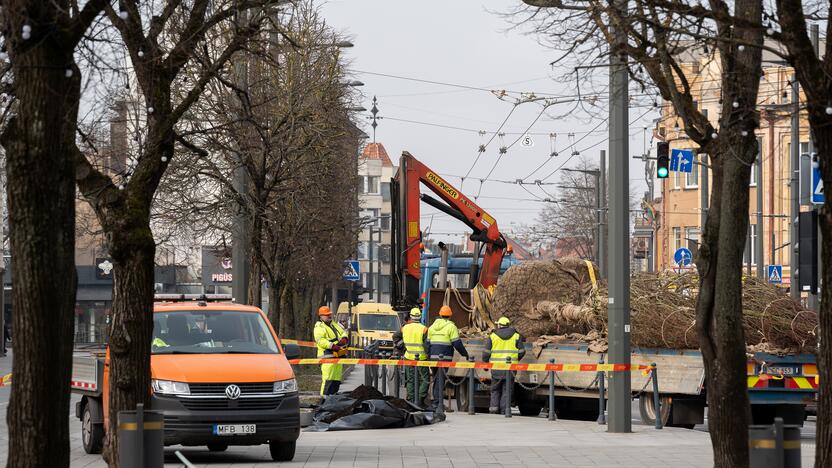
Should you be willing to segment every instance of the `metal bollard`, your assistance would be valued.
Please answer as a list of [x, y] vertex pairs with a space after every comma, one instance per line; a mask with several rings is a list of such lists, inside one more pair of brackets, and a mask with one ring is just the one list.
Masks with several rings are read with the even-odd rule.
[[782, 418], [776, 417], [773, 425], [749, 425], [749, 459], [751, 467], [780, 468], [799, 468], [801, 464], [801, 429], [799, 425], [784, 425]]
[[[378, 364], [374, 364], [372, 365], [373, 373], [373, 388], [379, 389], [379, 368]], [[379, 357], [378, 352], [374, 350], [372, 357], [374, 359], [378, 359]]]
[[[507, 370], [505, 386], [506, 397], [505, 418], [511, 418], [512, 416], [511, 404], [512, 402], [513, 376], [511, 370]], [[511, 365], [511, 357], [507, 357], [506, 360], [507, 364]]]
[[[386, 396], [387, 394], [387, 366], [382, 364], [381, 369], [381, 393]], [[381, 356], [382, 359], [386, 359], [387, 353], [382, 353]]]
[[[555, 405], [555, 371], [553, 370], [549, 372], [550, 376], [549, 389], [549, 411], [548, 418], [551, 422], [556, 420]], [[554, 365], [556, 360], [550, 359], [550, 364]]]
[[401, 377], [401, 373], [402, 367], [398, 366], [394, 366], [394, 397], [398, 399], [400, 396]]
[[[598, 371], [597, 376], [598, 376], [599, 398], [599, 415], [597, 421], [600, 426], [606, 424], [605, 407], [605, 371]], [[599, 362], [599, 364], [604, 364], [604, 360], [602, 358]]]
[[[368, 364], [364, 364], [364, 385], [368, 387], [371, 386], [372, 380], [372, 366]], [[366, 347], [366, 343], [362, 337], [362, 348], [363, 346], [362, 357], [368, 359], [372, 357], [369, 350]]]
[[656, 363], [651, 363], [651, 377], [653, 389], [653, 397], [655, 413], [655, 429], [662, 429], [661, 412], [660, 400], [659, 393], [657, 377], [657, 372]]
[[[473, 367], [469, 369], [468, 392], [468, 415], [475, 415], [474, 393], [475, 387], [475, 378], [476, 372]], [[468, 360], [470, 362], [474, 362], [474, 357], [469, 355]]]
[[118, 455], [121, 467], [129, 468], [162, 468], [164, 460], [164, 432], [163, 413], [156, 411], [144, 411], [144, 404], [138, 404], [135, 411], [121, 411], [118, 415], [118, 429], [120, 438], [119, 451]]

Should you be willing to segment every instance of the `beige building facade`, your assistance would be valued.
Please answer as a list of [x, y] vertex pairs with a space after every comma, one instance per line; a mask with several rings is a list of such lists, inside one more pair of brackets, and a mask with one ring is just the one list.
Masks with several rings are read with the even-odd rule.
[[[760, 113], [760, 126], [756, 132], [759, 149], [758, 158], [763, 164], [753, 163], [750, 186], [749, 227], [744, 264], [744, 268], [756, 274], [758, 263], [765, 267], [772, 264], [783, 265], [783, 285], [790, 285], [790, 259], [791, 247], [789, 210], [791, 197], [790, 188], [792, 171], [790, 154], [792, 137], [791, 124], [792, 108], [791, 67], [769, 65], [764, 61], [764, 75], [761, 79], [757, 107]], [[674, 254], [680, 247], [688, 247], [695, 253], [700, 240], [703, 205], [702, 192], [704, 177], [708, 177], [708, 199], [713, 188], [703, 155], [697, 154], [692, 173], [671, 172], [667, 179], [657, 179], [656, 196], [653, 205], [656, 221], [654, 225], [657, 242], [655, 248], [655, 265], [658, 270], [679, 269], [674, 260]], [[690, 81], [697, 106], [710, 120], [717, 128], [722, 105], [734, 105], [721, 101], [719, 60], [703, 59], [685, 63], [684, 68]], [[674, 113], [670, 104], [664, 104], [654, 132], [655, 139], [668, 142], [671, 149], [696, 149], [696, 144], [685, 135], [681, 120]], [[801, 158], [807, 157], [810, 151], [808, 123], [805, 112], [801, 110], [799, 132]], [[757, 237], [762, 236], [762, 252], [757, 245]], [[758, 204], [758, 191], [762, 191], [762, 204]], [[759, 222], [758, 211], [762, 213], [762, 223]]]
[[391, 212], [390, 182], [396, 170], [385, 148], [381, 143], [374, 142], [366, 145], [360, 157], [358, 173], [360, 184], [359, 204], [360, 208], [359, 216], [364, 223], [364, 228], [360, 231], [358, 241], [358, 259], [360, 264], [361, 286], [374, 290], [371, 298], [369, 293], [362, 296], [363, 301], [389, 303], [391, 290], [390, 269], [390, 234]]

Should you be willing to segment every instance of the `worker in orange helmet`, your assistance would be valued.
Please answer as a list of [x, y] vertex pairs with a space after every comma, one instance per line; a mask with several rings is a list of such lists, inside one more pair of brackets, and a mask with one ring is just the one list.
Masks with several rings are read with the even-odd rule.
[[[319, 321], [315, 325], [313, 333], [317, 349], [317, 358], [339, 358], [345, 356], [347, 352], [348, 337], [346, 332], [341, 325], [332, 320], [332, 313], [329, 307], [321, 306], [318, 310]], [[322, 378], [321, 395], [325, 396], [337, 393], [340, 387], [343, 371], [343, 364], [321, 364]]]
[[[460, 338], [458, 329], [455, 323], [449, 320], [453, 312], [449, 306], [443, 305], [440, 309], [439, 316], [429, 328], [426, 343], [430, 359], [438, 361], [453, 361], [454, 350], [467, 359], [468, 353]], [[435, 412], [443, 401], [446, 368], [436, 367], [431, 406]]]

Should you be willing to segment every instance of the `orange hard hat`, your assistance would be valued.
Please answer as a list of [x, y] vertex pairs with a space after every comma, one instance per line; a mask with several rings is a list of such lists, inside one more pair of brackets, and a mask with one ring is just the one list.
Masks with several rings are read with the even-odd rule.
[[440, 308], [439, 315], [443, 317], [448, 317], [452, 316], [453, 311], [452, 310], [449, 306], [445, 305], [444, 305]]
[[318, 315], [321, 316], [325, 316], [330, 315], [332, 314], [330, 308], [327, 306], [321, 306], [318, 310]]

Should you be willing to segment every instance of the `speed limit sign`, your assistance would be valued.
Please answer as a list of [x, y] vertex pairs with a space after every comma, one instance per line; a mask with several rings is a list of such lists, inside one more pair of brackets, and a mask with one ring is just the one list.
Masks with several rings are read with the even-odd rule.
[[524, 147], [533, 147], [534, 145], [534, 141], [531, 135], [527, 134], [522, 137], [521, 141], [521, 145]]

